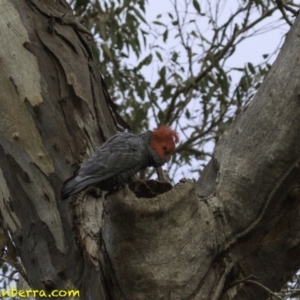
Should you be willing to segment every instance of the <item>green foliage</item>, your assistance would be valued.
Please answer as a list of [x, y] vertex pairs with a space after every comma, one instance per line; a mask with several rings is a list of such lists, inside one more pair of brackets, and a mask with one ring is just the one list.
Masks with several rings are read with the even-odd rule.
[[[149, 20], [146, 10], [149, 4], [144, 0], [72, 0], [72, 4], [76, 14], [93, 34], [95, 42], [93, 49], [95, 56], [99, 61], [99, 68], [106, 82], [113, 100], [119, 105], [120, 113], [130, 125], [134, 132], [152, 129], [160, 124], [169, 124], [180, 133], [181, 141], [172, 165], [172, 176], [177, 175], [178, 180], [182, 173], [191, 177], [193, 172], [199, 172], [212, 154], [213, 145], [239, 112], [250, 102], [270, 68], [269, 62], [273, 54], [263, 54], [260, 64], [252, 62], [251, 51], [245, 53], [243, 62], [237, 65], [234, 58], [244, 41], [258, 34], [266, 34], [275, 27], [286, 25], [284, 29], [285, 33], [289, 28], [281, 14], [273, 15], [278, 9], [276, 0], [234, 1], [227, 4], [217, 0], [172, 1], [171, 10], [159, 12], [154, 20]], [[289, 2], [285, 7], [295, 7], [295, 3]], [[183, 172], [181, 166], [185, 166]]]
[[201, 12], [201, 10], [199, 2], [197, 0], [193, 0], [193, 5], [196, 11], [200, 14]]
[[[176, 156], [173, 160], [170, 176], [178, 180], [182, 176], [197, 176], [211, 155], [214, 144], [233, 121], [238, 113], [242, 113], [254, 96], [261, 83], [271, 68], [270, 61], [272, 54], [264, 53], [259, 64], [252, 62], [251, 51], [245, 53], [243, 62], [237, 65], [234, 59], [236, 53], [245, 40], [259, 34], [268, 35], [269, 31], [287, 23], [287, 16], [291, 18], [290, 14], [300, 6], [292, 1], [282, 3], [285, 14], [278, 7], [277, 0], [244, 0], [240, 1], [200, 0], [185, 1], [173, 0], [171, 10], [157, 15], [155, 20], [150, 21], [146, 14], [147, 4], [146, 0], [69, 0], [75, 14], [91, 32], [95, 38], [92, 47], [93, 55], [99, 61], [99, 69], [105, 80], [112, 98], [119, 106], [120, 113], [131, 126], [132, 131], [139, 132], [153, 128], [160, 124], [168, 124], [180, 133], [181, 142], [177, 149]], [[285, 299], [299, 299], [299, 274], [296, 274], [292, 282], [287, 283], [279, 295]], [[6, 290], [9, 283], [16, 280], [15, 276], [17, 271], [2, 261], [1, 266], [0, 286]], [[287, 32], [289, 26], [285, 26], [282, 32]]]

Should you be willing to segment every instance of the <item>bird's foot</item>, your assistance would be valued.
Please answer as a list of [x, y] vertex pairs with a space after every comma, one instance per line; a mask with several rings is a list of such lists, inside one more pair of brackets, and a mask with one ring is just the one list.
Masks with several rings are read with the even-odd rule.
[[161, 168], [163, 167], [160, 167], [156, 168], [157, 175], [158, 177], [158, 181], [163, 182], [165, 182], [171, 184], [171, 180], [170, 180], [168, 175], [166, 171]]

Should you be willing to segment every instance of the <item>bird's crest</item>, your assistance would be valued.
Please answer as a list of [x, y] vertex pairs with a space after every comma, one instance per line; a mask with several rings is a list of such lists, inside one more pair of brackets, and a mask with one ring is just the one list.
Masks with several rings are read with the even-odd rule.
[[177, 132], [173, 130], [169, 127], [165, 125], [159, 127], [153, 131], [153, 139], [155, 139], [161, 141], [173, 141], [174, 144], [177, 144], [179, 141], [179, 137]]
[[170, 128], [170, 127], [163, 125], [154, 130], [152, 134], [151, 145], [151, 146], [156, 152], [163, 160], [168, 161], [175, 150], [175, 144], [179, 143], [179, 138], [178, 133]]

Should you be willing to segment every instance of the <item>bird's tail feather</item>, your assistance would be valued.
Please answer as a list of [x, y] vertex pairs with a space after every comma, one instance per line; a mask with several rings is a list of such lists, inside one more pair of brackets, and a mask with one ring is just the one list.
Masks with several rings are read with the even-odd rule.
[[83, 182], [81, 183], [76, 180], [78, 178], [76, 178], [77, 176], [76, 175], [68, 179], [64, 182], [63, 187], [61, 193], [61, 200], [65, 200], [66, 199], [72, 195], [77, 193], [84, 189], [86, 187], [86, 183]]
[[98, 181], [98, 178], [93, 177], [79, 178], [78, 175], [74, 175], [74, 176], [68, 179], [64, 182], [63, 187], [61, 193], [61, 200], [64, 200], [71, 196], [81, 191], [87, 187]]

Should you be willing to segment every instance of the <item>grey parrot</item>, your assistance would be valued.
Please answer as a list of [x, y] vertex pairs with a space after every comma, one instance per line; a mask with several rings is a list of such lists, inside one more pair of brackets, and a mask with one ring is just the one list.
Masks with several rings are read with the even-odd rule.
[[104, 191], [111, 191], [123, 186], [138, 172], [146, 168], [151, 166], [156, 168], [161, 166], [168, 161], [175, 150], [175, 145], [179, 140], [178, 133], [167, 126], [161, 126], [153, 131], [148, 131], [138, 135], [131, 133], [118, 133], [107, 140], [104, 144], [97, 148], [95, 152], [83, 165], [76, 174], [64, 182], [61, 194], [61, 199], [63, 200], [81, 191], [87, 187], [93, 185]]

